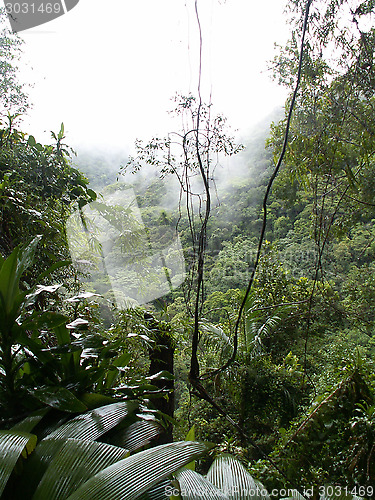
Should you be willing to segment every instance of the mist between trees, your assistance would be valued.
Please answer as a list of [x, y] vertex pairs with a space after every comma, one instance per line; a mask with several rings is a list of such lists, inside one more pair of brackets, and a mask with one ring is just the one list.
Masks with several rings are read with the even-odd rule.
[[173, 96], [176, 128], [165, 135], [137, 140], [133, 156], [118, 154], [116, 176], [105, 156], [74, 155], [66, 142], [64, 123], [52, 136], [51, 144], [43, 145], [33, 135], [17, 130], [17, 118], [10, 114], [2, 119], [0, 134], [0, 422], [0, 498], [101, 498], [164, 498], [167, 490], [183, 499], [205, 494], [205, 498], [267, 498], [275, 491], [296, 498], [328, 498], [340, 498], [344, 490], [346, 499], [372, 498], [375, 479], [375, 410], [373, 364], [375, 352], [375, 175], [374, 50], [373, 1], [318, 2], [289, 1], [291, 39], [271, 64], [276, 78], [290, 89], [284, 115], [261, 133], [238, 144], [225, 118], [199, 93]]

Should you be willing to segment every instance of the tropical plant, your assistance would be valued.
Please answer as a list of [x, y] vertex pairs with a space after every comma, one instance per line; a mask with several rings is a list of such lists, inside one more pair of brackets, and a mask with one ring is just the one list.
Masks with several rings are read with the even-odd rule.
[[54, 262], [67, 259], [69, 255], [66, 238], [65, 223], [74, 205], [82, 207], [96, 198], [96, 193], [87, 186], [88, 182], [83, 175], [71, 166], [69, 156], [71, 152], [64, 142], [64, 127], [62, 123], [58, 133], [53, 134], [55, 145], [41, 145], [32, 135], [28, 136], [15, 128], [13, 119], [6, 125], [0, 124], [0, 209], [1, 213], [0, 228], [0, 254], [7, 255], [18, 245], [39, 234], [43, 234], [43, 239], [37, 250], [39, 269], [45, 270]]
[[17, 63], [20, 58], [20, 54], [23, 41], [16, 33], [12, 33], [9, 28], [9, 22], [4, 8], [0, 8], [0, 81], [0, 113], [9, 113], [13, 114], [24, 113], [29, 106], [28, 96], [25, 92], [25, 85], [19, 81], [19, 77]]
[[[374, 461], [371, 451], [371, 407], [374, 399], [369, 389], [369, 380], [364, 371], [352, 366], [345, 366], [339, 381], [332, 387], [327, 388], [326, 392], [317, 396], [303, 414], [294, 419], [288, 429], [279, 426], [279, 441], [274, 447], [273, 455], [282, 467], [291, 482], [302, 487], [307, 484], [315, 488], [325, 484], [337, 484], [340, 489], [353, 492], [358, 491], [359, 484], [364, 487], [371, 486], [373, 482], [367, 480], [367, 468], [370, 474], [373, 469]], [[265, 482], [277, 486], [272, 482], [275, 475], [271, 469], [269, 477], [262, 476]], [[359, 496], [372, 496], [367, 491]], [[279, 480], [284, 487], [284, 478]]]
[[[125, 379], [121, 376], [131, 362], [131, 355], [127, 350], [122, 338], [110, 338], [99, 333], [90, 331], [87, 320], [78, 316], [72, 321], [66, 316], [55, 310], [53, 301], [48, 309], [44, 309], [36, 302], [42, 294], [54, 294], [61, 285], [28, 285], [23, 278], [33, 262], [36, 248], [41, 239], [40, 236], [33, 239], [29, 245], [17, 247], [7, 259], [0, 258], [0, 416], [5, 424], [21, 418], [23, 414], [45, 406], [72, 413], [81, 412], [98, 405], [115, 401], [111, 398], [162, 397], [165, 392], [150, 382], [164, 376], [153, 372], [153, 378], [139, 377], [138, 381]], [[48, 277], [58, 268], [67, 263], [57, 263], [39, 277], [39, 282]], [[93, 294], [84, 293], [67, 300], [76, 303], [87, 298]]]
[[273, 330], [277, 327], [280, 322], [280, 316], [268, 316], [264, 321], [263, 319], [262, 308], [257, 307], [257, 304], [255, 300], [254, 294], [249, 294], [249, 295], [245, 303], [243, 317], [244, 315], [244, 348], [243, 350], [250, 359], [258, 356], [264, 352], [263, 339], [270, 335]]
[[242, 500], [263, 498], [269, 500], [268, 493], [262, 484], [254, 479], [238, 459], [228, 454], [224, 454], [216, 457], [211, 466], [206, 477], [192, 470], [185, 468], [177, 473], [176, 478], [178, 482], [179, 489], [173, 493], [180, 493], [182, 500], [192, 500], [198, 497], [205, 499], [213, 499], [230, 500], [228, 499]]
[[[200, 474], [186, 467], [177, 472], [175, 484], [166, 488], [166, 492], [173, 493], [173, 498], [177, 497], [181, 500], [193, 500], [200, 498], [207, 500], [255, 500], [259, 499], [270, 500], [271, 497], [262, 483], [254, 478], [237, 458], [229, 454], [220, 454], [214, 460], [206, 476]], [[349, 488], [342, 488], [331, 485], [325, 485], [316, 489], [320, 500], [362, 500], [360, 496], [350, 493]], [[282, 488], [278, 490], [272, 490], [271, 495], [276, 496], [282, 500], [305, 500], [313, 494], [313, 489], [302, 489], [302, 493], [292, 488]], [[372, 489], [363, 489], [364, 494], [370, 493]], [[285, 494], [289, 495], [286, 499]]]
[[[136, 499], [183, 466], [200, 457], [210, 449], [212, 445], [189, 441], [166, 444], [147, 449], [142, 449], [160, 434], [160, 427], [149, 413], [135, 401], [127, 401], [110, 404], [93, 410], [61, 423], [61, 416], [55, 415], [44, 423], [47, 416], [45, 410], [34, 413], [11, 429], [0, 432], [0, 498], [13, 500], [23, 498], [64, 500], [83, 499], [111, 500], [116, 499]], [[165, 498], [166, 481], [157, 488], [158, 498]]]
[[220, 115], [214, 116], [212, 110], [212, 103], [204, 104], [200, 94], [197, 98], [190, 94], [186, 96], [176, 95], [174, 115], [182, 120], [182, 131], [171, 133], [165, 138], [154, 138], [146, 144], [141, 141], [136, 142], [137, 156], [129, 159], [128, 163], [124, 168], [136, 172], [146, 165], [156, 168], [161, 178], [171, 174], [178, 182], [180, 193], [179, 211], [184, 211], [183, 223], [186, 229], [188, 243], [192, 249], [193, 260], [190, 264], [191, 270], [185, 283], [186, 295], [185, 299], [193, 330], [190, 381], [199, 383], [199, 363], [198, 358], [199, 330], [204, 298], [204, 274], [206, 270], [207, 229], [211, 211], [214, 161], [219, 155], [231, 156], [241, 151], [242, 145], [236, 144], [235, 140], [227, 134], [226, 118]]
[[350, 452], [348, 458], [350, 470], [354, 471], [361, 481], [369, 485], [374, 484], [375, 478], [375, 461], [374, 457], [375, 451], [375, 404], [370, 404], [366, 402], [358, 404], [351, 422], [351, 426], [353, 433], [351, 440]]

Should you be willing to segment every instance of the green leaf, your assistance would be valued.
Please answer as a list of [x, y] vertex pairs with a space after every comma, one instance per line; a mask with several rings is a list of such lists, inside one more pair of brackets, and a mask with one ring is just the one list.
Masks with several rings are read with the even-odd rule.
[[40, 410], [38, 410], [27, 417], [12, 427], [12, 431], [31, 432], [36, 425], [41, 421], [44, 416], [48, 413], [49, 409], [48, 408], [44, 408]]
[[101, 406], [106, 405], [113, 403], [114, 403], [114, 399], [109, 396], [103, 395], [104, 394], [92, 393], [85, 393], [81, 396], [81, 400], [89, 409], [93, 409]]
[[37, 277], [36, 281], [37, 283], [41, 282], [44, 278], [48, 277], [55, 271], [60, 268], [69, 266], [72, 263], [69, 261], [59, 261], [50, 266], [47, 270], [43, 272]]
[[167, 500], [172, 498], [168, 497], [168, 493], [171, 489], [172, 481], [168, 479], [161, 482], [149, 490], [138, 497], [138, 500]]
[[52, 387], [44, 386], [30, 392], [34, 397], [43, 403], [51, 407], [55, 408], [59, 410], [73, 413], [82, 412], [88, 409], [81, 401], [76, 398], [72, 392], [67, 389], [63, 387]]
[[107, 374], [106, 379], [105, 386], [107, 389], [111, 388], [117, 379], [119, 374], [119, 368], [122, 368], [126, 367], [131, 359], [131, 354], [127, 353], [123, 353], [123, 354], [116, 358], [112, 363], [113, 369], [108, 371]]
[[[67, 321], [65, 321], [58, 324], [53, 328], [56, 335], [56, 338], [59, 345], [60, 346], [66, 345], [71, 343], [71, 339], [69, 330], [66, 327], [66, 322]], [[65, 319], [66, 320], [66, 316]]]
[[208, 472], [207, 479], [224, 493], [232, 500], [246, 500], [265, 499], [269, 500], [270, 497], [264, 487], [259, 482], [254, 480], [250, 474], [240, 462], [238, 459], [228, 454], [224, 454], [219, 456], [215, 459]]
[[163, 429], [160, 424], [154, 421], [142, 420], [134, 422], [125, 429], [116, 433], [116, 435], [111, 439], [111, 443], [125, 448], [132, 452], [140, 449], [150, 444], [150, 442], [158, 437], [162, 433]]
[[[195, 439], [195, 426], [194, 424], [188, 432], [185, 438], [185, 441], [194, 441]], [[194, 471], [195, 471], [195, 461], [193, 461], [186, 465], [186, 468], [191, 470]]]
[[60, 131], [59, 131], [58, 135], [58, 139], [60, 140], [64, 138], [64, 123], [61, 123]]
[[94, 440], [98, 438], [114, 427], [119, 423], [128, 415], [134, 412], [138, 407], [138, 403], [133, 401], [127, 401], [123, 402], [119, 402], [100, 407], [73, 418], [61, 426], [47, 437], [66, 439], [68, 438], [87, 439]]
[[42, 236], [36, 236], [26, 248], [17, 247], [5, 261], [3, 261], [0, 271], [0, 299], [5, 315], [15, 315], [20, 305], [20, 302], [17, 296], [22, 295], [20, 294], [19, 285], [20, 279], [25, 270], [32, 264], [37, 244], [38, 244]]
[[25, 270], [29, 268], [34, 262], [34, 257], [37, 245], [38, 245], [42, 238], [42, 235], [38, 235], [25, 247], [21, 247], [19, 254], [19, 261], [17, 267], [17, 276], [19, 280]]
[[190, 469], [184, 468], [177, 472], [176, 477], [180, 486], [180, 493], [182, 500], [194, 500], [198, 498], [205, 500], [228, 500], [229, 498], [221, 490], [216, 487], [203, 476]]
[[45, 364], [45, 365], [50, 364], [56, 366], [57, 361], [52, 355], [50, 351], [45, 349], [40, 340], [41, 339], [35, 339], [29, 338], [23, 331], [23, 336], [19, 335], [17, 342], [21, 345], [26, 347], [34, 354], [38, 361]]
[[53, 329], [57, 328], [61, 325], [63, 325], [68, 321], [67, 317], [59, 313], [55, 312], [48, 311], [40, 315], [38, 312], [37, 312], [23, 321], [22, 324], [22, 329], [24, 330], [33, 331], [43, 329]]
[[100, 407], [80, 415], [70, 420], [59, 427], [52, 432], [39, 443], [26, 465], [26, 471], [24, 479], [27, 484], [28, 491], [33, 492], [42, 478], [53, 457], [57, 454], [67, 439], [72, 438], [87, 441], [93, 441], [97, 439], [121, 422], [124, 418], [133, 413], [138, 409], [138, 403], [133, 401], [128, 401], [124, 402], [119, 402]]
[[185, 438], [186, 441], [195, 440], [195, 426], [194, 424], [188, 432]]
[[204, 443], [190, 442], [178, 442], [163, 445], [140, 452], [121, 461], [105, 469], [90, 479], [68, 498], [68, 500], [114, 500], [134, 500], [149, 489], [193, 459], [200, 457], [213, 446]]
[[105, 468], [123, 459], [129, 455], [129, 452], [125, 449], [104, 443], [92, 441], [85, 441], [73, 439], [67, 439], [52, 460], [40, 483], [32, 500], [57, 500], [68, 497], [71, 494], [82, 484], [90, 478]]
[[36, 436], [25, 432], [8, 430], [10, 431], [0, 431], [0, 495], [3, 493], [4, 489], [16, 463], [26, 448], [28, 454], [33, 450], [36, 444], [37, 440]]
[[19, 279], [17, 279], [16, 275], [18, 260], [18, 256], [19, 248], [16, 248], [12, 253], [2, 264], [0, 271], [0, 303], [3, 310], [4, 321], [11, 309], [16, 295], [19, 291], [18, 285], [19, 283]]
[[352, 188], [358, 188], [358, 184], [359, 184], [352, 170], [349, 165], [345, 165], [344, 169], [347, 176], [348, 180], [349, 183]]
[[87, 189], [87, 193], [94, 202], [97, 198], [97, 196], [96, 192], [91, 189]]

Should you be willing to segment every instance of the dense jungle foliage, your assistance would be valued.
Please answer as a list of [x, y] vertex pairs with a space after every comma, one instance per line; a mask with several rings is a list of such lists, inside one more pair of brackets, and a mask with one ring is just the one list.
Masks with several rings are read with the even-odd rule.
[[[52, 145], [43, 145], [17, 125], [18, 118], [4, 111], [16, 111], [27, 102], [17, 81], [9, 85], [18, 92], [3, 100], [4, 113], [0, 133], [0, 368], [0, 498], [70, 499], [159, 498], [372, 498], [375, 479], [374, 333], [375, 329], [375, 176], [374, 1], [291, 1], [289, 7], [292, 38], [271, 64], [275, 77], [292, 91], [284, 110], [277, 111], [238, 144], [232, 136], [224, 118], [198, 96], [175, 96], [173, 103], [177, 122], [186, 124], [166, 137], [137, 142], [135, 157], [102, 157], [86, 152], [77, 156], [65, 143], [64, 126], [52, 136]], [[9, 59], [12, 37], [3, 33], [1, 58]], [[307, 35], [301, 49], [301, 32]], [[282, 157], [282, 169], [274, 171]]]

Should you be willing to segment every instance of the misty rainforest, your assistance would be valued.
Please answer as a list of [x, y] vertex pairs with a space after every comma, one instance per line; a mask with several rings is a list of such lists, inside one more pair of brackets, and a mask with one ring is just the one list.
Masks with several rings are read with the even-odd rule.
[[227, 499], [357, 500], [374, 498], [375, 480], [375, 33], [375, 0], [288, 0], [289, 39], [268, 64], [273, 78], [289, 91], [287, 101], [240, 139], [226, 118], [201, 91], [170, 97], [175, 126], [163, 136], [141, 137], [135, 142], [133, 154], [99, 153], [86, 149], [72, 151], [62, 115], [48, 145], [40, 142], [32, 130], [24, 130], [21, 119], [31, 105], [17, 62], [22, 56], [22, 38], [8, 30], [4, 12], [0, 42], [0, 498], [12, 500]]

